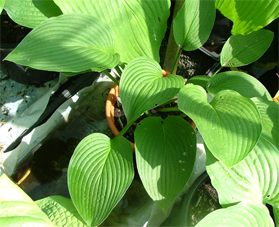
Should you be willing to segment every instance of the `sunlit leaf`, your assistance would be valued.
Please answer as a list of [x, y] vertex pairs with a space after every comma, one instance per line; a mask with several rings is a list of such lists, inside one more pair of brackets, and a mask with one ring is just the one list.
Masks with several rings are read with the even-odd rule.
[[256, 144], [262, 131], [261, 120], [258, 110], [254, 103], [248, 98], [242, 96], [235, 91], [229, 90], [220, 91], [213, 99], [211, 103], [207, 103], [207, 96], [205, 91], [202, 87], [192, 84], [188, 84], [181, 89], [178, 96], [178, 107], [195, 122], [204, 140], [204, 141], [216, 158], [220, 160], [229, 168], [236, 164], [246, 157]]
[[242, 201], [255, 204], [263, 204], [267, 203], [274, 206], [279, 206], [279, 186], [278, 182], [279, 176], [279, 150], [272, 144], [263, 137], [262, 136], [254, 149], [249, 153], [247, 157], [230, 169], [227, 169], [221, 162], [216, 160], [208, 151], [207, 154], [207, 164], [206, 168], [211, 180], [212, 185], [217, 189], [220, 203], [224, 206], [227, 206]]
[[206, 88], [208, 92], [209, 92], [211, 96], [215, 96], [219, 91], [230, 89], [228, 90], [233, 90], [239, 93], [243, 96], [248, 98], [259, 97], [264, 100], [269, 101], [273, 100], [266, 88], [255, 78], [243, 72], [235, 71], [226, 71], [228, 72], [223, 72], [216, 75], [212, 77], [208, 80]]
[[[168, 0], [153, 1], [131, 0], [119, 0], [115, 1], [109, 0], [53, 0], [60, 7], [64, 14], [69, 13], [80, 13], [89, 14], [100, 19], [110, 26], [116, 38], [116, 52], [120, 54], [122, 62], [128, 62], [140, 56], [146, 56], [154, 59], [159, 62], [159, 49], [167, 27], [167, 20], [169, 16], [170, 1]], [[101, 39], [102, 37], [101, 32], [99, 34]]]
[[228, 18], [233, 21], [233, 27], [231, 32], [235, 35], [240, 34], [247, 34], [253, 31], [259, 30], [264, 27], [270, 23], [275, 19], [279, 17], [279, 7], [278, 0], [258, 0], [254, 1], [232, 0], [229, 1], [225, 0], [216, 0], [216, 7], [222, 14]]
[[270, 45], [273, 39], [273, 32], [267, 30], [261, 29], [263, 30], [256, 31], [246, 35], [233, 35], [227, 40], [222, 49], [220, 58], [222, 66], [227, 67], [238, 67], [250, 64], [259, 59], [263, 55]]
[[189, 51], [197, 49], [203, 45], [208, 39], [214, 24], [215, 18], [215, 5], [213, 0], [187, 0], [184, 4], [179, 12], [173, 22], [173, 30], [176, 43], [185, 50]]
[[141, 57], [136, 59], [135, 59], [126, 66], [121, 77], [120, 88], [120, 95], [123, 107], [127, 120], [130, 121], [134, 119], [139, 117], [143, 112], [151, 109], [161, 105], [170, 100], [177, 94], [184, 83], [183, 77], [175, 75], [169, 75], [163, 78], [161, 66], [155, 60], [145, 57]]
[[215, 227], [219, 226], [234, 227], [264, 227], [262, 226], [269, 227], [274, 227], [273, 221], [269, 214], [267, 210], [260, 207], [252, 204], [241, 203], [227, 208], [219, 209], [209, 214], [196, 225], [196, 227]]
[[36, 203], [41, 209], [49, 218], [55, 226], [59, 226], [60, 227], [64, 226], [71, 227], [86, 227], [87, 225], [82, 219], [78, 213], [72, 202], [69, 198], [67, 198], [60, 196], [50, 196], [36, 201]]
[[33, 200], [4, 174], [0, 178], [0, 226], [6, 227], [11, 226], [30, 226], [55, 227], [45, 214], [40, 209]]
[[107, 25], [99, 19], [89, 15], [81, 14], [67, 14], [51, 18], [43, 22], [29, 33], [25, 38], [5, 59], [20, 64], [29, 66], [33, 68], [52, 71], [79, 73], [89, 69], [93, 69], [97, 71], [105, 68], [112, 68], [118, 64], [119, 60], [119, 56], [114, 49], [114, 40], [113, 33]]
[[95, 133], [88, 136], [81, 141], [75, 150], [70, 162], [68, 172], [68, 184], [71, 197], [74, 205], [85, 222], [90, 226], [97, 226], [103, 222], [122, 197], [131, 183], [134, 175], [133, 164], [133, 150], [129, 141], [121, 137], [117, 137], [113, 140], [103, 134]]
[[17, 23], [26, 27], [34, 28], [35, 27], [45, 20], [51, 17], [61, 15], [62, 13], [58, 6], [51, 0], [6, 0], [6, 2], [4, 8], [11, 19]]

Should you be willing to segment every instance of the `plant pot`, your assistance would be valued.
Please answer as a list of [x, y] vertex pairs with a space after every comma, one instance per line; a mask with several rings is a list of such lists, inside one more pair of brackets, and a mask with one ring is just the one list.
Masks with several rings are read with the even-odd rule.
[[[114, 85], [110, 91], [107, 98], [105, 112], [106, 110], [106, 118], [109, 126], [114, 135], [117, 136], [119, 133], [118, 129], [117, 129], [114, 117], [115, 115], [115, 103], [117, 102], [117, 98], [119, 95], [119, 87], [118, 85]], [[170, 74], [170, 72], [165, 70], [162, 70], [162, 73], [163, 77], [164, 77]], [[191, 125], [194, 129], [196, 125], [195, 124], [190, 118], [188, 121]], [[135, 148], [134, 143], [130, 141], [130, 142], [135, 150]]]
[[192, 185], [186, 195], [183, 202], [181, 212], [181, 221], [180, 219], [181, 226], [195, 226], [203, 217], [217, 209], [222, 208], [218, 201], [217, 191], [213, 187], [210, 183], [210, 179], [206, 171], [200, 175]]

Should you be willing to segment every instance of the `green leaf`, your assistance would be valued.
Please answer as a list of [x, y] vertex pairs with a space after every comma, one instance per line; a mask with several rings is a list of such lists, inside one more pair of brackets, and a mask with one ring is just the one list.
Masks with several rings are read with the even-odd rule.
[[208, 92], [209, 92], [211, 96], [215, 96], [219, 91], [223, 90], [227, 90], [227, 89], [236, 91], [237, 92], [243, 96], [248, 98], [259, 97], [264, 100], [269, 101], [273, 100], [266, 88], [255, 78], [243, 72], [237, 71], [228, 71], [226, 72], [220, 73], [210, 78], [208, 82], [206, 88]]
[[155, 60], [145, 57], [141, 57], [136, 59], [135, 59], [127, 65], [122, 74], [121, 78], [120, 87], [120, 95], [124, 111], [128, 122], [141, 116], [143, 112], [151, 109], [161, 105], [172, 99], [177, 94], [184, 83], [184, 79], [180, 76], [174, 75], [169, 75], [163, 78], [161, 66]]
[[85, 222], [90, 226], [96, 226], [102, 223], [107, 217], [111, 211], [122, 197], [131, 183], [134, 175], [133, 164], [133, 150], [129, 141], [121, 137], [117, 137], [113, 140], [111, 140], [105, 135], [99, 133], [95, 133], [88, 136], [81, 141], [75, 150], [70, 162], [68, 172], [68, 182], [70, 194], [74, 205]]
[[6, 226], [4, 227], [13, 226], [45, 226], [52, 227], [54, 226], [48, 218], [40, 209], [30, 197], [24, 192], [4, 174], [0, 178], [0, 226]]
[[274, 227], [273, 221], [268, 212], [267, 209], [263, 209], [260, 207], [252, 204], [240, 203], [229, 208], [219, 209], [209, 214], [196, 225], [196, 227], [215, 227], [219, 226], [234, 227], [270, 227]]
[[69, 13], [79, 13], [90, 14], [100, 19], [109, 25], [113, 31], [116, 38], [116, 52], [120, 54], [122, 62], [126, 62], [127, 63], [140, 56], [146, 56], [154, 59], [159, 62], [159, 49], [167, 28], [167, 20], [169, 16], [170, 1], [168, 0], [153, 1], [131, 0], [120, 0], [116, 1], [108, 0], [54, 0], [56, 4], [60, 7], [64, 14]]
[[263, 29], [258, 31], [253, 32], [247, 35], [233, 35], [227, 40], [222, 49], [220, 58], [222, 66], [227, 67], [238, 67], [242, 66], [247, 65], [259, 59], [263, 55], [270, 45], [273, 39], [273, 32]]
[[216, 158], [220, 160], [229, 168], [236, 164], [246, 157], [256, 144], [260, 136], [262, 129], [260, 115], [254, 103], [249, 98], [243, 97], [234, 91], [228, 90], [220, 91], [213, 99], [211, 103], [207, 103], [207, 96], [205, 90], [199, 86], [190, 84], [183, 87], [180, 91], [178, 97], [178, 107], [195, 122], [204, 140], [204, 141]]
[[1, 15], [4, 8], [5, 2], [7, 0], [0, 0], [0, 13]]
[[137, 167], [144, 186], [150, 197], [166, 212], [175, 199], [180, 193], [186, 184], [192, 172], [194, 166], [196, 155], [196, 137], [193, 129], [189, 123], [180, 117], [171, 116], [163, 120], [159, 117], [149, 117], [143, 120], [137, 127], [135, 131], [135, 143]]
[[51, 0], [44, 1], [40, 0], [6, 0], [6, 2], [4, 8], [11, 19], [17, 23], [26, 27], [28, 27], [33, 28], [37, 26], [42, 22], [51, 17], [61, 15], [62, 13], [58, 6]]
[[89, 15], [79, 14], [69, 14], [51, 18], [43, 22], [27, 35], [23, 41], [4, 59], [6, 60], [13, 61], [19, 64], [26, 65], [38, 69], [53, 71], [78, 73], [83, 72], [89, 69], [99, 70], [103, 68], [112, 68], [119, 63], [119, 55], [115, 53], [113, 35], [109, 27], [100, 20]]
[[71, 227], [83, 227], [87, 226], [86, 224], [78, 213], [71, 200], [62, 196], [50, 196], [36, 201], [36, 203], [41, 209], [49, 218], [55, 226], [59, 226], [60, 227], [64, 226]]
[[201, 86], [202, 87], [205, 89], [206, 89], [208, 81], [212, 78], [209, 76], [195, 76], [193, 77], [192, 77], [188, 80], [187, 80], [186, 84], [190, 84], [190, 83]]
[[251, 100], [254, 102], [258, 109], [261, 117], [263, 127], [262, 136], [274, 145], [279, 149], [279, 104], [273, 101], [268, 101], [262, 100], [258, 98], [255, 98]]
[[232, 0], [229, 1], [225, 0], [216, 0], [216, 7], [222, 14], [228, 18], [233, 21], [233, 27], [231, 31], [233, 35], [242, 34], [247, 34], [253, 31], [259, 30], [267, 25], [277, 18], [279, 17], [279, 7], [278, 0], [260, 0], [254, 1]]
[[267, 203], [273, 206], [279, 206], [279, 186], [278, 182], [279, 174], [279, 150], [272, 144], [263, 137], [262, 136], [253, 150], [246, 158], [228, 170], [222, 163], [218, 161], [207, 151], [207, 161], [206, 168], [211, 180], [211, 182], [214, 187], [218, 191], [219, 201], [222, 206], [227, 206], [241, 201], [258, 205]]
[[275, 220], [273, 221], [275, 221], [275, 225], [278, 226], [279, 226], [279, 206], [275, 207], [274, 206], [273, 211]]
[[179, 12], [173, 22], [173, 30], [176, 43], [182, 48], [187, 51], [191, 51], [197, 49], [203, 45], [208, 39], [214, 24], [215, 18], [215, 4], [213, 0], [187, 0], [184, 4]]

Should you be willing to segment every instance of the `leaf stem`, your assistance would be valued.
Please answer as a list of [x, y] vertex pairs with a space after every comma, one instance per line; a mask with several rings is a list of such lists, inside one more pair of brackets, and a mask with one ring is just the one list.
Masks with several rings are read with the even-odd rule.
[[168, 107], [166, 108], [161, 108], [156, 110], [159, 112], [170, 112], [179, 111], [180, 113], [180, 109], [177, 107]]
[[119, 82], [106, 70], [103, 70], [103, 73], [109, 77], [113, 82], [119, 86]]
[[122, 74], [122, 71], [119, 65], [118, 64], [115, 68], [115, 69], [117, 72], [119, 76], [120, 78]]
[[177, 53], [174, 64], [173, 65], [171, 71], [171, 73], [172, 75], [178, 63], [181, 53], [183, 49], [183, 47], [180, 47], [179, 51]]
[[218, 72], [219, 74], [219, 72], [223, 67], [224, 66], [220, 66], [220, 68], [211, 76], [214, 77]]
[[124, 125], [124, 127], [119, 133], [116, 137], [117, 138], [123, 136], [125, 133], [133, 124], [138, 118], [134, 118], [136, 119], [130, 121], [130, 123], [129, 121], [125, 127]]

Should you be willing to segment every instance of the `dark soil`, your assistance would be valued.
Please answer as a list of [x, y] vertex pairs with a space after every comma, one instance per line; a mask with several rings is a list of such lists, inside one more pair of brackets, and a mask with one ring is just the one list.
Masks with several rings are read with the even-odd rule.
[[216, 190], [211, 184], [210, 179], [207, 179], [199, 188], [195, 194], [192, 200], [193, 202], [190, 207], [188, 216], [191, 221], [191, 225], [194, 226], [200, 221], [208, 214], [214, 211], [215, 210], [222, 208], [218, 201], [218, 194]]
[[11, 44], [14, 43], [19, 43], [32, 29], [19, 25], [10, 19], [8, 15], [1, 15], [1, 43], [7, 43]]

